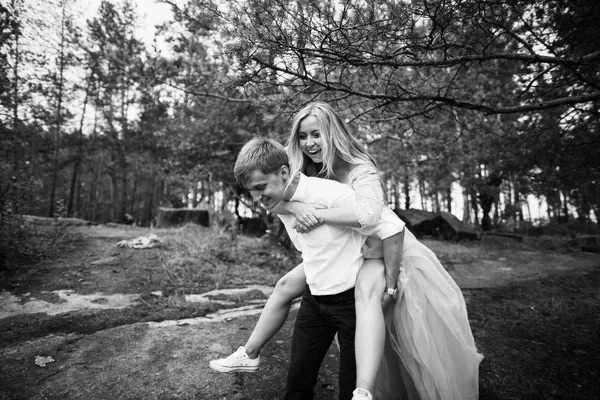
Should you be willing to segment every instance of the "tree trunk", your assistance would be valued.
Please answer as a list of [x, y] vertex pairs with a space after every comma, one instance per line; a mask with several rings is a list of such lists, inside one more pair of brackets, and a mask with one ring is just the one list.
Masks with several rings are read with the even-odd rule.
[[466, 187], [461, 184], [463, 201], [463, 219], [462, 217], [463, 222], [470, 223], [472, 219], [471, 218], [471, 210], [469, 198], [469, 193]]
[[531, 208], [528, 201], [525, 202], [526, 206], [528, 215], [528, 222], [531, 223], [533, 219], [531, 213]]
[[123, 75], [121, 94], [121, 115], [122, 137], [119, 142], [119, 150], [118, 155], [119, 155], [121, 190], [119, 214], [118, 218], [122, 221], [125, 217], [127, 211], [128, 195], [128, 179], [127, 146], [129, 137], [127, 116], [128, 110], [128, 82], [127, 75]]
[[499, 210], [500, 206], [499, 203], [499, 199], [496, 199], [493, 204], [494, 206], [494, 218], [493, 220], [495, 225], [497, 226], [500, 220], [500, 214]]
[[148, 188], [147, 186], [146, 190], [146, 194], [144, 197], [144, 203], [143, 212], [141, 220], [141, 224], [144, 226], [147, 226], [151, 224], [152, 216], [152, 211], [155, 203], [156, 195], [156, 173], [154, 173], [150, 176]]
[[562, 208], [564, 216], [565, 217], [561, 218], [561, 221], [566, 223], [569, 219], [569, 213], [568, 206], [569, 200], [568, 195], [569, 194], [564, 191], [562, 191], [563, 202], [562, 203]]
[[119, 191], [118, 186], [118, 165], [114, 165], [114, 161], [111, 162], [112, 167], [109, 171], [110, 181], [110, 213], [109, 217], [111, 222], [115, 222], [115, 212], [119, 212], [120, 207], [120, 203], [118, 200], [118, 195]]
[[98, 221], [98, 212], [100, 201], [100, 195], [102, 172], [102, 167], [104, 160], [104, 158], [101, 154], [100, 158], [95, 176], [95, 181], [94, 188], [92, 200], [91, 206], [92, 212], [92, 220], [96, 222]]
[[80, 191], [75, 189], [75, 185], [79, 180], [79, 171], [82, 161], [84, 157], [83, 150], [83, 125], [87, 107], [92, 76], [91, 72], [89, 77], [88, 77], [83, 105], [81, 118], [80, 119], [78, 132], [79, 138], [78, 154], [75, 162], [73, 168], [67, 211], [67, 216], [73, 216], [73, 201], [74, 193]]
[[[100, 183], [101, 171], [103, 164], [103, 153], [100, 153], [100, 158], [95, 166], [96, 166], [97, 170], [95, 169], [93, 163], [90, 170], [90, 179], [89, 196], [90, 196], [88, 204], [90, 218], [89, 219], [97, 223], [97, 205], [99, 198], [98, 187]], [[96, 148], [96, 139], [97, 137], [96, 132], [98, 120], [98, 110], [94, 114], [94, 125], [92, 131], [91, 148]]]
[[136, 212], [135, 208], [139, 176], [139, 171], [137, 166], [135, 166], [134, 169], [134, 173], [132, 185], [131, 200], [131, 201], [129, 209], [129, 214], [133, 217], [135, 218]]
[[[13, 93], [12, 116], [12, 126], [16, 133], [19, 126], [18, 112], [19, 102], [19, 78], [20, 56], [20, 30], [15, 28], [14, 34], [15, 38], [14, 45], [15, 51], [15, 55], [13, 63]], [[13, 10], [15, 10], [15, 16], [18, 20], [20, 12], [19, 8], [14, 0], [12, 0], [11, 3]]]
[[210, 210], [214, 209], [214, 197], [213, 186], [212, 177], [209, 175], [207, 187], [207, 203]]
[[408, 173], [408, 167], [404, 176], [404, 183], [403, 187], [404, 191], [405, 201], [404, 210], [409, 210], [411, 206], [410, 199], [410, 181]]
[[418, 183], [419, 187], [419, 191], [421, 200], [421, 206], [422, 210], [427, 211], [427, 208], [425, 202], [425, 197], [424, 192], [425, 192], [423, 180], [419, 177]]
[[476, 195], [475, 193], [471, 193], [469, 196], [473, 212], [474, 224], [475, 226], [479, 226], [479, 225], [478, 206]]
[[481, 225], [482, 231], [487, 231], [491, 230], [492, 222], [490, 215], [491, 210], [494, 202], [490, 197], [484, 194], [480, 194], [479, 198], [481, 205], [482, 212], [482, 216]]
[[400, 207], [400, 203], [398, 187], [399, 187], [399, 182], [394, 177], [393, 181], [392, 192], [393, 202], [392, 207], [393, 205], [393, 209], [397, 209]]
[[52, 154], [52, 173], [50, 193], [50, 199], [48, 211], [48, 216], [53, 218], [54, 210], [54, 206], [58, 174], [58, 155], [60, 138], [60, 134], [62, 127], [62, 101], [64, 81], [65, 57], [64, 51], [65, 41], [65, 5], [62, 4], [60, 45], [59, 46], [60, 51], [59, 58], [59, 73], [57, 105], [55, 112], [56, 123], [55, 124], [55, 135]]
[[589, 184], [588, 187], [588, 195], [590, 200], [591, 206], [595, 216], [596, 224], [600, 226], [600, 184]]
[[56, 190], [57, 182], [58, 168], [57, 151], [57, 145], [54, 145], [53, 151], [51, 179], [50, 196], [48, 208], [48, 212], [47, 216], [50, 218], [54, 217], [54, 206]]
[[76, 184], [75, 205], [74, 215], [77, 216], [81, 215], [81, 184], [82, 178], [81, 167], [78, 176]]
[[588, 187], [590, 184], [583, 183], [585, 184], [581, 184], [578, 193], [579, 202], [577, 211], [578, 213], [578, 219], [581, 223], [585, 224], [585, 223], [589, 222], [589, 217], [591, 209], [591, 206], [588, 195]]
[[516, 215], [517, 227], [521, 225], [522, 222], [524, 222], [524, 219], [522, 207], [522, 202], [520, 196], [520, 188], [517, 181], [515, 181], [515, 183], [513, 187], [514, 189], [514, 200], [516, 207]]
[[197, 198], [198, 196], [198, 186], [197, 182], [196, 182], [192, 184], [192, 197], [191, 202], [192, 208], [196, 208], [196, 207], [198, 204]]
[[85, 210], [84, 214], [89, 221], [93, 221], [93, 216], [92, 207], [94, 187], [94, 170], [90, 169], [88, 173], [87, 199], [85, 203]]
[[78, 157], [74, 163], [71, 179], [68, 202], [67, 211], [67, 217], [73, 217], [74, 215], [73, 210], [74, 198], [76, 190], [76, 184], [78, 181], [78, 177], [81, 161]]

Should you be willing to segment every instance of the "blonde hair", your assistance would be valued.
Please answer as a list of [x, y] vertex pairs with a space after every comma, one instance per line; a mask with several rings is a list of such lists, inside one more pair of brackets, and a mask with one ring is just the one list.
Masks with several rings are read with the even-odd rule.
[[264, 174], [270, 174], [276, 172], [283, 166], [289, 167], [289, 158], [283, 146], [279, 143], [271, 139], [265, 138], [254, 138], [245, 144], [240, 151], [236, 160], [234, 167], [234, 175], [237, 182], [243, 187], [253, 172], [257, 170]]
[[329, 178], [335, 175], [333, 168], [336, 156], [351, 164], [370, 163], [376, 165], [375, 161], [366, 151], [361, 144], [349, 131], [347, 126], [329, 104], [322, 102], [312, 102], [301, 109], [295, 116], [292, 125], [290, 136], [286, 145], [289, 157], [290, 166], [292, 171], [304, 171], [307, 163], [313, 163], [300, 149], [298, 134], [301, 122], [308, 116], [316, 117], [322, 141], [321, 149], [323, 156], [323, 165], [321, 173], [325, 173], [325, 177]]

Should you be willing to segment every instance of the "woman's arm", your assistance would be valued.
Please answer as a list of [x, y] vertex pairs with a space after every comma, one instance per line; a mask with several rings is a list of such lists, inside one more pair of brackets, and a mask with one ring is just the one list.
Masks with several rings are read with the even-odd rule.
[[333, 225], [355, 228], [363, 228], [357, 215], [355, 206], [356, 200], [355, 195], [343, 202], [338, 206], [334, 208], [324, 208], [318, 209], [314, 208], [310, 211], [310, 205], [298, 202], [290, 202], [306, 206], [306, 214], [299, 216], [295, 214], [297, 220], [294, 228], [300, 233], [306, 233], [319, 226], [325, 223]]
[[308, 231], [322, 224], [323, 222], [318, 212], [319, 209], [323, 208], [322, 206], [294, 201], [282, 201], [270, 211], [280, 215], [293, 215], [301, 226]]
[[396, 288], [402, 260], [404, 236], [405, 236], [405, 228], [401, 232], [383, 240], [383, 256], [385, 267], [385, 272], [386, 288]]
[[[378, 224], [385, 205], [383, 189], [376, 169], [373, 165], [362, 164], [355, 167], [353, 171], [349, 174], [349, 184], [355, 192], [355, 196], [346, 200], [336, 208], [321, 209], [317, 211], [321, 224], [325, 222], [330, 224], [355, 228], [369, 228], [374, 227]], [[298, 219], [298, 226], [297, 230], [302, 233], [308, 232], [316, 226], [305, 226], [303, 219]]]
[[[386, 288], [394, 290], [397, 286], [397, 281], [402, 261], [404, 234], [403, 224], [393, 212], [384, 211], [385, 205], [383, 188], [379, 179], [378, 172], [374, 166], [367, 164], [356, 166], [349, 177], [349, 182], [356, 195], [343, 202], [339, 207], [317, 210], [321, 222], [355, 228], [374, 228], [373, 232], [377, 231], [377, 236], [382, 238], [383, 254], [385, 273]], [[389, 224], [380, 224], [382, 220], [382, 213], [387, 213], [383, 219]], [[311, 230], [303, 226], [298, 226], [297, 230], [302, 233], [302, 229]], [[386, 289], [386, 294], [383, 299], [385, 301], [389, 300]], [[392, 231], [396, 233], [391, 235]]]
[[319, 219], [322, 223], [326, 223], [334, 225], [350, 227], [351, 228], [363, 228], [356, 212], [356, 197], [352, 196], [337, 207], [333, 208], [321, 209], [315, 211], [320, 218]]

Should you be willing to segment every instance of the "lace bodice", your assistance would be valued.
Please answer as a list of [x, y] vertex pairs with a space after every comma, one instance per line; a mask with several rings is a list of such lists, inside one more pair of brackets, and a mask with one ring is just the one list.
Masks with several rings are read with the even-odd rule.
[[375, 166], [365, 163], [355, 167], [348, 173], [348, 183], [356, 193], [355, 211], [362, 228], [374, 227], [378, 223], [385, 204], [383, 188], [380, 181], [378, 172]]

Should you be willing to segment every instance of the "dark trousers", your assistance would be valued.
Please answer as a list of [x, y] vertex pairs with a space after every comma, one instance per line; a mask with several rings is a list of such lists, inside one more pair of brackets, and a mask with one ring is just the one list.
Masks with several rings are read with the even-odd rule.
[[337, 331], [340, 348], [339, 386], [339, 400], [350, 400], [356, 384], [356, 365], [354, 344], [356, 320], [354, 292], [354, 288], [336, 295], [322, 296], [313, 296], [307, 287], [304, 293], [295, 323], [292, 342], [292, 351], [284, 400], [312, 400], [320, 367]]

